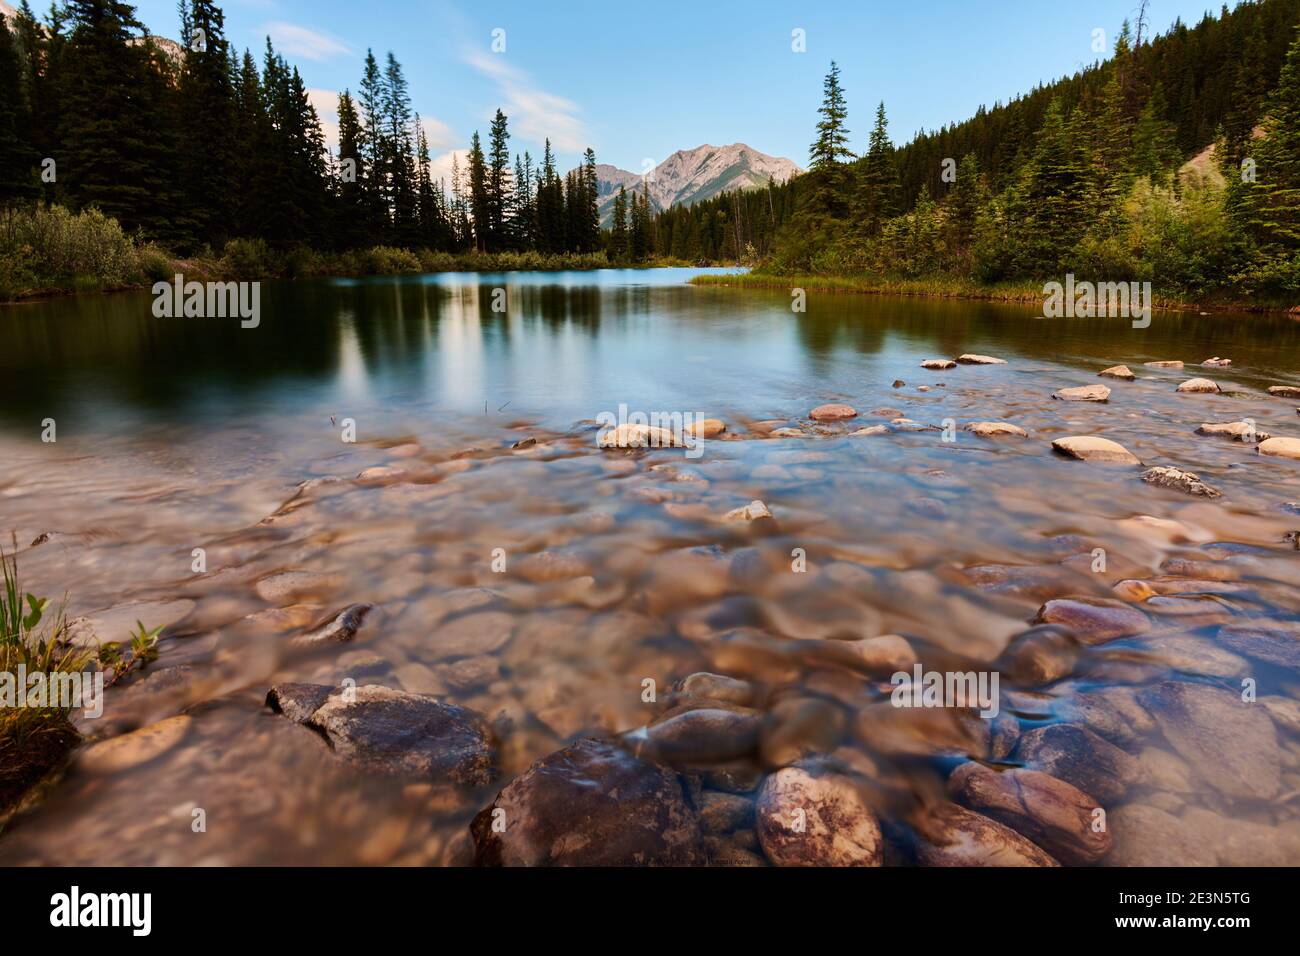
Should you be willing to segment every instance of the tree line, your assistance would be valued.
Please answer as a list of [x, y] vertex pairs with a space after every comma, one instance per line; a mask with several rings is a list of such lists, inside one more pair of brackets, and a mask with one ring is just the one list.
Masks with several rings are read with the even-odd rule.
[[130, 4], [116, 0], [65, 0], [39, 19], [24, 0], [10, 23], [0, 16], [0, 205], [41, 202], [79, 209], [95, 206], [130, 231], [180, 252], [221, 248], [232, 238], [253, 238], [284, 246], [303, 244], [322, 249], [350, 249], [379, 245], [457, 252], [537, 251], [551, 254], [596, 252], [606, 244], [597, 217], [596, 155], [588, 148], [579, 168], [562, 175], [548, 140], [539, 163], [527, 152], [511, 157], [507, 117], [498, 109], [485, 146], [475, 132], [465, 162], [454, 161], [450, 183], [434, 178], [427, 136], [413, 107], [401, 64], [390, 51], [382, 62], [369, 50], [355, 94], [345, 89], [338, 97], [339, 149], [331, 154], [302, 76], [268, 41], [260, 57], [234, 49], [225, 35], [224, 13], [213, 0], [180, 0], [180, 44], [149, 35]]

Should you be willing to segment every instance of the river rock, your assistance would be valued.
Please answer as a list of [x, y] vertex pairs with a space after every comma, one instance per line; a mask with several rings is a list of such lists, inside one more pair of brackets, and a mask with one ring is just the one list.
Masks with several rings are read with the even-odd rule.
[[624, 735], [623, 740], [635, 755], [665, 763], [679, 765], [723, 762], [752, 754], [757, 747], [762, 720], [760, 713], [745, 708], [727, 709], [705, 707], [676, 714], [653, 724]]
[[497, 658], [489, 655], [479, 655], [471, 657], [463, 658], [449, 664], [442, 664], [433, 671], [452, 690], [464, 691], [489, 685], [501, 676], [501, 666]]
[[282, 714], [295, 723], [305, 723], [320, 707], [337, 688], [326, 685], [299, 683], [282, 683], [272, 687], [267, 695], [266, 704], [275, 712]]
[[1232, 359], [1221, 358], [1216, 356], [1209, 359], [1204, 360], [1201, 364], [1206, 367], [1227, 367], [1232, 365]]
[[69, 622], [64, 637], [72, 646], [83, 648], [92, 648], [102, 643], [128, 641], [141, 622], [148, 631], [158, 627], [170, 627], [187, 617], [196, 605], [193, 600], [182, 599], [173, 601], [133, 602], [94, 612]]
[[851, 778], [812, 767], [795, 766], [781, 769], [767, 778], [760, 792], [757, 807], [757, 827], [759, 840], [768, 859], [778, 866], [879, 866], [883, 865], [884, 841], [876, 816]]
[[1079, 598], [1075, 599], [1055, 599], [1047, 602], [1039, 609], [1034, 624], [1056, 624], [1066, 628], [1082, 643], [1092, 645], [1145, 632], [1150, 626], [1146, 615], [1122, 602], [1099, 598]]
[[446, 658], [490, 654], [502, 648], [512, 637], [515, 625], [515, 617], [509, 613], [498, 611], [486, 611], [458, 616], [436, 626], [433, 631], [430, 642], [441, 657]]
[[490, 731], [482, 716], [471, 710], [437, 700], [432, 697], [375, 685], [356, 686], [352, 694], [330, 694], [304, 718], [300, 717], [320, 691], [293, 685], [276, 685], [268, 696], [268, 704], [323, 735], [338, 756], [369, 771], [472, 786], [484, 785], [492, 778], [494, 755]]
[[1053, 394], [1053, 398], [1064, 401], [1083, 402], [1107, 402], [1112, 391], [1105, 385], [1096, 384], [1093, 385], [1065, 388], [1059, 390]]
[[1226, 423], [1206, 423], [1199, 426], [1196, 430], [1197, 434], [1215, 437], [1220, 437], [1247, 443], [1254, 443], [1266, 441], [1272, 436], [1268, 433], [1256, 428], [1253, 423], [1242, 421]]
[[134, 731], [93, 744], [79, 756], [79, 763], [82, 768], [98, 773], [112, 773], [132, 768], [153, 760], [169, 751], [182, 741], [193, 725], [193, 718], [186, 715], [177, 715]]
[[697, 672], [681, 680], [677, 685], [676, 690], [683, 695], [722, 701], [746, 707], [753, 704], [757, 689], [749, 682], [722, 675], [703, 672]]
[[846, 404], [828, 403], [815, 408], [810, 412], [809, 417], [814, 420], [823, 422], [844, 420], [856, 417], [858, 413], [855, 409]]
[[984, 365], [1003, 365], [1007, 364], [1005, 360], [999, 358], [976, 354], [967, 353], [958, 357], [956, 361], [961, 364]]
[[945, 370], [955, 368], [957, 364], [953, 361], [944, 359], [930, 359], [920, 362], [921, 367], [931, 370]]
[[855, 667], [873, 676], [886, 677], [898, 671], [910, 670], [918, 659], [915, 650], [903, 636], [890, 634], [850, 641], [836, 642], [853, 656]]
[[360, 603], [350, 605], [319, 626], [308, 632], [293, 639], [294, 645], [314, 645], [332, 643], [343, 643], [353, 640], [366, 618], [374, 609], [373, 604]]
[[637, 448], [654, 447], [659, 448], [678, 447], [683, 444], [669, 429], [643, 424], [623, 423], [614, 428], [605, 430], [599, 437], [598, 442], [599, 447], [604, 449], [619, 448]]
[[610, 742], [586, 739], [546, 756], [500, 791], [493, 803], [480, 812], [470, 825], [479, 866], [596, 866], [702, 865], [708, 860], [698, 815], [687, 802], [679, 776], [672, 770], [635, 757]]
[[[1108, 694], [1108, 688], [1077, 693], [1058, 700], [1053, 709], [1053, 714], [1059, 722], [1082, 725], [1124, 750], [1135, 753], [1141, 742], [1140, 727], [1134, 726], [1135, 722], [1129, 710], [1118, 705], [1116, 699]], [[1143, 712], [1146, 727], [1154, 726], [1149, 717]]]
[[1300, 439], [1285, 437], [1272, 437], [1258, 444], [1258, 452], [1263, 455], [1286, 458], [1294, 460], [1300, 460]]
[[757, 499], [746, 505], [729, 511], [723, 515], [723, 520], [727, 522], [737, 522], [774, 521], [774, 516], [763, 501]]
[[1136, 759], [1087, 728], [1070, 724], [1052, 724], [1025, 732], [1021, 737], [1015, 756], [1027, 766], [1063, 780], [1107, 805], [1118, 802], [1141, 777], [1141, 769]]
[[861, 428], [849, 433], [849, 437], [870, 437], [893, 434], [893, 430], [888, 426], [878, 424]]
[[1053, 440], [1052, 445], [1053, 450], [1062, 455], [1082, 461], [1134, 465], [1140, 465], [1142, 461], [1117, 442], [1094, 436], [1075, 436]]
[[948, 779], [948, 795], [963, 806], [1009, 827], [1049, 853], [1060, 862], [1072, 865], [1090, 865], [1110, 851], [1111, 838], [1108, 832], [1093, 830], [1094, 811], [1100, 808], [1098, 801], [1070, 784], [1042, 772], [1024, 769], [995, 770], [973, 761], [958, 767]]
[[1139, 698], [1171, 745], [1212, 787], [1229, 796], [1268, 800], [1278, 792], [1281, 779], [1281, 754], [1273, 724], [1265, 708], [1255, 702], [1243, 702], [1237, 693], [1208, 685], [1168, 681], [1142, 691]]
[[726, 423], [719, 419], [704, 419], [695, 421], [682, 430], [696, 438], [712, 439], [726, 431]]
[[1014, 637], [998, 658], [996, 668], [1017, 682], [1029, 686], [1039, 686], [1052, 683], [1072, 673], [1079, 658], [1079, 645], [1075, 638], [1063, 628], [1049, 625], [1030, 629]]
[[1021, 427], [1006, 422], [972, 422], [963, 426], [963, 430], [968, 431], [979, 437], [990, 438], [1005, 436], [1028, 437], [1028, 433]]
[[1184, 368], [1184, 362], [1180, 360], [1163, 360], [1161, 361], [1153, 361], [1144, 363], [1145, 367], [1157, 368], [1180, 369]]
[[1105, 865], [1133, 867], [1172, 866], [1216, 866], [1217, 859], [1213, 847], [1204, 843], [1195, 831], [1174, 815], [1153, 806], [1131, 803], [1114, 811], [1107, 816], [1114, 847]]
[[1119, 365], [1104, 370], [1098, 373], [1099, 376], [1112, 378], [1127, 381], [1133, 381], [1136, 377], [1134, 373], [1125, 365]]
[[1195, 378], [1186, 381], [1177, 386], [1176, 391], [1182, 393], [1217, 393], [1221, 391], [1220, 387], [1212, 381], [1204, 378]]
[[342, 582], [340, 577], [334, 574], [300, 570], [291, 570], [270, 574], [258, 580], [254, 585], [254, 590], [261, 599], [270, 603], [282, 603], [287, 600], [300, 600], [306, 597], [327, 597], [337, 589]]
[[1300, 386], [1279, 385], [1268, 387], [1268, 393], [1273, 396], [1291, 399], [1300, 398]]
[[753, 827], [755, 822], [755, 802], [750, 797], [711, 790], [705, 790], [700, 792], [696, 802], [699, 809], [699, 816], [702, 829], [706, 834], [719, 835]]
[[1140, 477], [1145, 483], [1195, 496], [1214, 498], [1221, 497], [1222, 493], [1217, 489], [1203, 482], [1198, 475], [1175, 468], [1161, 466], [1148, 469]]
[[1261, 622], [1226, 625], [1218, 630], [1218, 643], [1234, 652], [1275, 665], [1300, 671], [1300, 624], [1282, 622]]
[[1008, 827], [988, 817], [950, 803], [943, 803], [924, 811], [916, 826], [916, 862], [921, 866], [944, 867], [1052, 867], [1060, 865], [1047, 852]]

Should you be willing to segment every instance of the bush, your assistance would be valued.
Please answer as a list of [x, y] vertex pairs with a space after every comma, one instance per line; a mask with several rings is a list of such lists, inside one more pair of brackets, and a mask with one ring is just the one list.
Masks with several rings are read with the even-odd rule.
[[239, 238], [228, 241], [223, 251], [221, 262], [222, 273], [234, 279], [255, 280], [278, 274], [277, 258], [265, 241], [259, 238], [252, 239]]
[[17, 284], [16, 293], [94, 282], [96, 287], [125, 285], [139, 276], [137, 249], [116, 221], [93, 208], [75, 214], [61, 206], [34, 205], [0, 212], [0, 284]]

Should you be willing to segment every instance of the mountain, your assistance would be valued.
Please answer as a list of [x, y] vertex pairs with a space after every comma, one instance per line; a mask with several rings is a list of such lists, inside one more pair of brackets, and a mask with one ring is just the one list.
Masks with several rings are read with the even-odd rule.
[[[661, 211], [679, 203], [687, 205], [710, 198], [724, 191], [765, 187], [770, 177], [781, 183], [804, 171], [789, 159], [766, 155], [742, 143], [726, 146], [702, 145], [693, 149], [677, 151], [655, 167], [650, 174], [649, 195], [655, 209]], [[607, 225], [612, 217], [613, 202], [621, 185], [629, 192], [642, 189], [642, 175], [601, 163], [597, 168], [599, 206], [602, 223]]]
[[0, 16], [11, 20], [15, 16], [17, 12], [15, 8], [9, 4], [0, 0]]

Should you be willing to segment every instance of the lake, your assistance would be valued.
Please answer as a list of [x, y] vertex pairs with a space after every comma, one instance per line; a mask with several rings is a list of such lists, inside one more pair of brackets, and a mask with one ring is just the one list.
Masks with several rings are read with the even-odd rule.
[[[1300, 567], [1291, 533], [1300, 525], [1300, 462], [1258, 454], [1255, 445], [1196, 433], [1200, 424], [1245, 421], [1272, 435], [1300, 436], [1297, 402], [1268, 395], [1268, 385], [1300, 385], [1300, 320], [1278, 316], [1156, 312], [1146, 330], [1119, 319], [1045, 319], [1035, 307], [971, 301], [809, 293], [806, 313], [792, 312], [790, 292], [691, 286], [695, 268], [558, 273], [464, 274], [263, 284], [258, 328], [230, 319], [154, 318], [147, 292], [0, 305], [0, 534], [15, 535], [27, 587], [65, 602], [79, 633], [117, 640], [137, 618], [166, 625], [158, 662], [109, 694], [104, 718], [83, 722], [92, 743], [44, 802], [0, 834], [0, 864], [457, 864], [474, 858], [465, 825], [512, 779], [572, 740], [621, 734], [699, 707], [672, 687], [695, 671], [748, 681], [747, 704], [719, 708], [755, 721], [747, 750], [731, 734], [685, 726], [691, 756], [671, 760], [699, 792], [753, 795], [766, 773], [801, 759], [824, 759], [861, 784], [879, 817], [907, 822], [941, 796], [955, 762], [1043, 768], [1106, 810], [1114, 843], [1061, 850], [1062, 862], [1153, 863], [1300, 863]], [[264, 706], [271, 685], [348, 681], [433, 696], [480, 714], [495, 745], [492, 781], [469, 786], [357, 771], [345, 751]], [[891, 706], [891, 675], [918, 662], [927, 671], [1001, 673], [1000, 717]], [[673, 448], [599, 450], [595, 420], [619, 410], [704, 415], [727, 424], [695, 457]], [[1140, 481], [1144, 468], [1070, 460], [1052, 452], [1053, 439], [1097, 435], [1120, 443], [1145, 464], [1192, 471], [1221, 495], [1192, 495]], [[752, 819], [710, 838], [739, 861], [765, 863]], [[303, 641], [350, 606], [369, 606], [350, 640]], [[931, 371], [919, 363], [967, 352], [1006, 361]], [[1028, 437], [983, 438], [961, 428], [969, 422], [1011, 422]], [[1055, 401], [1056, 390], [1105, 383], [1107, 403]], [[854, 419], [816, 423], [808, 413], [827, 402], [853, 406]], [[886, 850], [886, 862], [916, 862], [925, 856], [905, 839]], [[725, 517], [757, 499], [772, 515], [752, 522]], [[1175, 391], [1198, 376], [1220, 385], [1215, 395]], [[1120, 363], [1137, 373], [1132, 382], [1097, 377]]]

